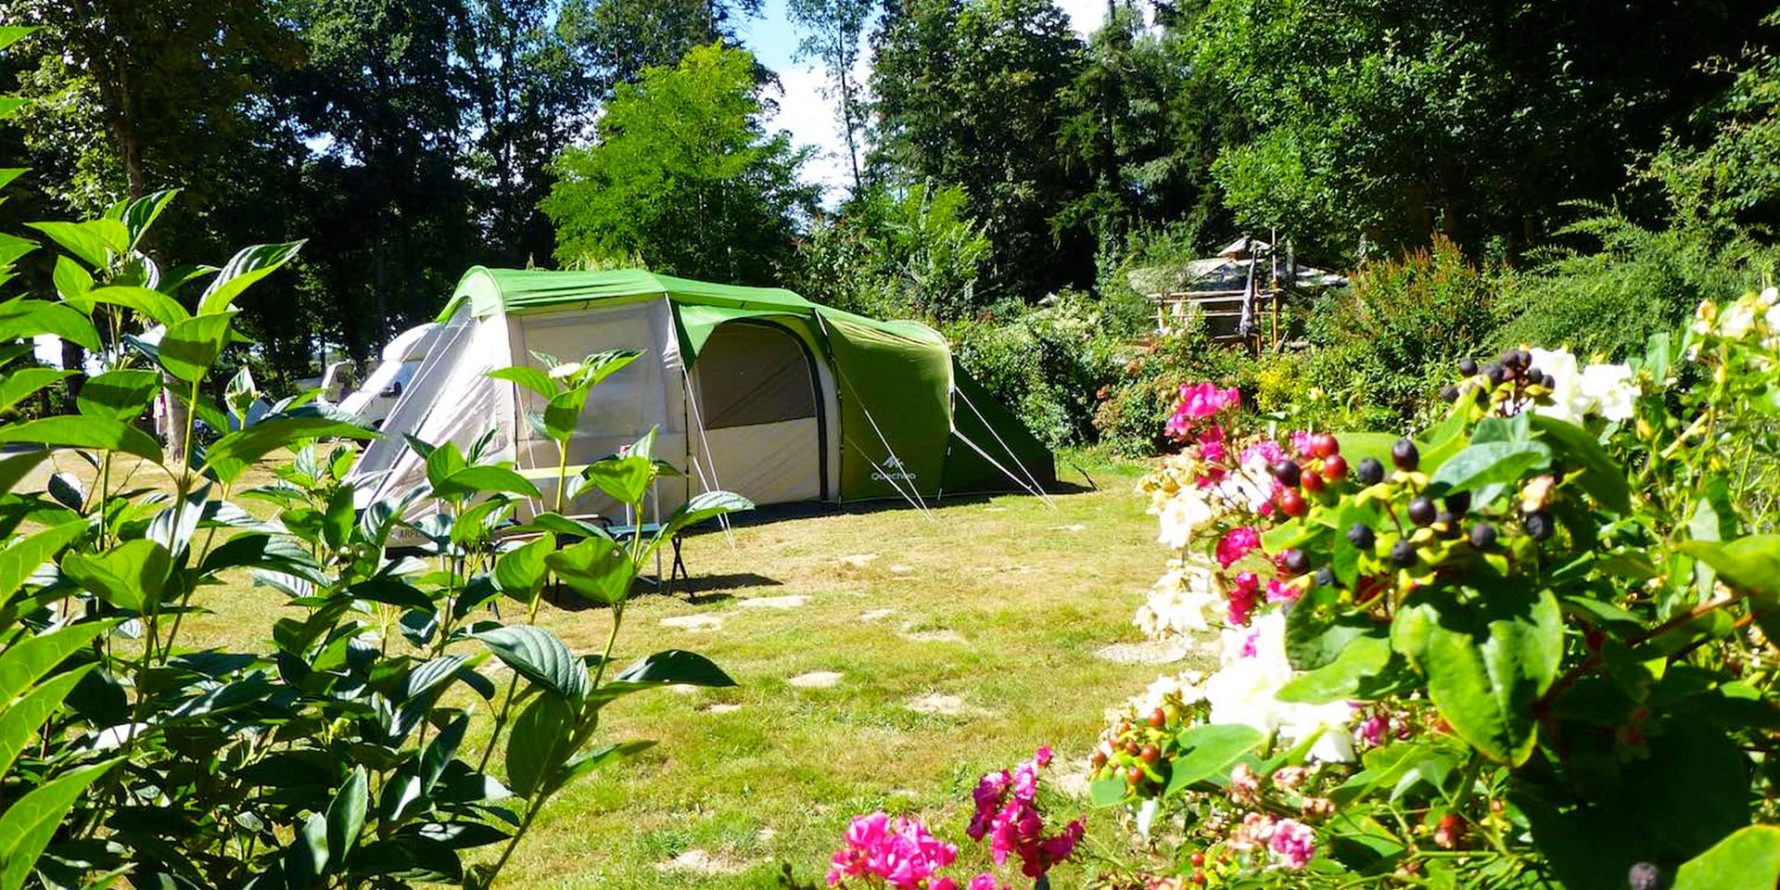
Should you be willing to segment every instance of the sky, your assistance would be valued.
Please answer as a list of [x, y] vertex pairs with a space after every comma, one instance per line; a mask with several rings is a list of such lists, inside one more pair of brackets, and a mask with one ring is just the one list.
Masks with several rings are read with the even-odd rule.
[[[834, 104], [822, 94], [828, 78], [814, 60], [801, 62], [794, 59], [799, 36], [787, 17], [785, 0], [765, 0], [762, 17], [744, 23], [738, 30], [744, 45], [755, 53], [760, 62], [778, 73], [784, 92], [776, 97], [779, 109], [768, 122], [769, 130], [788, 130], [796, 144], [816, 147], [816, 154], [802, 172], [807, 180], [824, 186], [828, 203], [836, 202], [849, 184], [850, 178]], [[1057, 0], [1077, 32], [1085, 36], [1105, 21], [1106, 0]], [[870, 65], [867, 57], [861, 65]]]

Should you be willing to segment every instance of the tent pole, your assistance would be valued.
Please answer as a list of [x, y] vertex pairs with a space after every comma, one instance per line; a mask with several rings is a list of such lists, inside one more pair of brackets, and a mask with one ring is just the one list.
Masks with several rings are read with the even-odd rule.
[[[701, 441], [704, 445], [706, 457], [710, 456], [709, 444], [697, 403], [692, 394], [692, 385], [689, 374], [682, 361], [682, 375], [686, 393], [685, 402], [690, 405], [693, 419]], [[701, 485], [705, 485], [706, 490], [711, 490], [713, 485], [720, 490], [721, 484], [713, 461], [710, 461], [710, 483], [705, 482], [703, 469], [698, 469]], [[727, 516], [720, 514], [717, 518], [732, 549], [737, 548]], [[695, 457], [691, 463], [696, 469], [700, 466]]]
[[[885, 449], [888, 456], [901, 464], [900, 458], [896, 457], [894, 450], [854, 388], [841, 370], [838, 359], [834, 364], [834, 374], [858, 403], [860, 409]], [[903, 492], [902, 488], [894, 479], [887, 467], [879, 466], [887, 482], [914, 505], [930, 521], [935, 521], [916, 491], [910, 486], [913, 498]], [[814, 314], [825, 336], [827, 336], [826, 323], [819, 312]]]
[[954, 434], [973, 449], [980, 456], [989, 462], [1028, 493], [1043, 500], [1053, 511], [1057, 509], [1042, 492], [1033, 490], [1026, 483], [1015, 476], [987, 453], [983, 448], [957, 430], [953, 430]]

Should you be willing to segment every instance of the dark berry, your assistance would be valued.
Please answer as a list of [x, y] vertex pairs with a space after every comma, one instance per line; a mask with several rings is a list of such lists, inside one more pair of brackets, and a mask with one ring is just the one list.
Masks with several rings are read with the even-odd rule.
[[1279, 564], [1281, 570], [1293, 576], [1301, 575], [1308, 571], [1310, 566], [1309, 556], [1301, 550], [1293, 549], [1287, 549], [1280, 555]]
[[1523, 519], [1523, 528], [1534, 541], [1544, 541], [1550, 538], [1555, 530], [1555, 521], [1549, 512], [1542, 510], [1538, 510], [1527, 514]]
[[1513, 368], [1519, 370], [1524, 370], [1525, 363], [1521, 361], [1519, 350], [1510, 350], [1502, 353], [1497, 360], [1506, 368]]
[[1344, 457], [1337, 453], [1324, 459], [1321, 471], [1322, 476], [1331, 481], [1339, 481], [1346, 476], [1348, 469], [1347, 463]]
[[1505, 370], [1500, 364], [1492, 363], [1486, 368], [1485, 372], [1492, 386], [1498, 386], [1507, 379]]
[[1327, 567], [1319, 568], [1313, 577], [1316, 585], [1322, 587], [1332, 587], [1336, 586], [1336, 578], [1331, 568]]
[[1314, 494], [1322, 491], [1325, 486], [1324, 478], [1315, 471], [1303, 471], [1301, 479], [1301, 486], [1304, 491]]
[[1448, 385], [1442, 388], [1439, 395], [1442, 401], [1447, 403], [1456, 402], [1460, 396], [1460, 392], [1456, 386]]
[[1268, 466], [1269, 473], [1287, 487], [1297, 487], [1301, 480], [1301, 467], [1295, 461], [1283, 460]]
[[1308, 505], [1297, 488], [1283, 488], [1275, 495], [1275, 502], [1281, 512], [1287, 516], [1295, 518], [1302, 517], [1308, 511]]
[[1417, 552], [1415, 544], [1407, 539], [1400, 539], [1392, 548], [1390, 556], [1393, 563], [1400, 567], [1407, 568], [1414, 566], [1417, 560]]
[[1156, 745], [1145, 745], [1140, 752], [1139, 757], [1142, 761], [1148, 764], [1154, 764], [1159, 759], [1160, 751]]
[[1347, 538], [1354, 546], [1362, 551], [1370, 552], [1376, 544], [1376, 535], [1370, 527], [1362, 523], [1357, 523], [1350, 528], [1347, 533]]
[[1375, 485], [1384, 480], [1384, 466], [1375, 458], [1364, 458], [1357, 467], [1357, 480], [1363, 485]]
[[1399, 440], [1393, 445], [1391, 454], [1394, 465], [1400, 470], [1407, 472], [1414, 472], [1419, 464], [1419, 451], [1411, 439], [1404, 438]]
[[1493, 548], [1497, 539], [1497, 532], [1493, 525], [1486, 522], [1480, 522], [1471, 528], [1469, 535], [1469, 540], [1472, 546], [1479, 550], [1487, 551]]
[[1459, 369], [1462, 374], [1467, 377], [1475, 376], [1479, 371], [1479, 367], [1476, 361], [1469, 357], [1461, 359], [1458, 364]]
[[1469, 511], [1472, 501], [1472, 495], [1470, 491], [1461, 491], [1448, 494], [1444, 499], [1445, 506], [1456, 515], [1463, 515]]
[[1544, 385], [1548, 383], [1548, 378], [1541, 370], [1534, 368], [1527, 372], [1526, 379], [1529, 384], [1536, 385]]
[[1529, 350], [1518, 350], [1515, 354], [1516, 365], [1521, 369], [1525, 369], [1531, 366], [1533, 358]]
[[1421, 496], [1412, 500], [1408, 506], [1408, 515], [1411, 521], [1418, 527], [1424, 527], [1434, 522], [1437, 516], [1438, 509], [1430, 497]]
[[1629, 890], [1660, 890], [1663, 886], [1663, 878], [1661, 870], [1656, 865], [1646, 862], [1640, 862], [1633, 865], [1628, 872], [1627, 879]]
[[1459, 536], [1459, 527], [1458, 517], [1449, 510], [1442, 509], [1436, 514], [1435, 523], [1444, 529], [1440, 536], [1449, 538]]

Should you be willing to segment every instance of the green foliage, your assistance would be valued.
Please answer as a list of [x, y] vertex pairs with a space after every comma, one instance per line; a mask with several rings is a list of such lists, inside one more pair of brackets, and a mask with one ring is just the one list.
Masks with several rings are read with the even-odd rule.
[[1005, 320], [992, 316], [954, 324], [945, 330], [959, 362], [980, 383], [1014, 411], [1028, 428], [1051, 445], [1081, 444], [1094, 441], [1093, 413], [1102, 389], [1115, 379], [1128, 346], [1107, 323], [1103, 307], [1087, 295], [1067, 290], [1036, 307], [1011, 307]]
[[816, 193], [796, 178], [809, 150], [793, 148], [787, 134], [766, 135], [761, 124], [763, 112], [751, 53], [714, 44], [691, 49], [676, 66], [645, 69], [639, 83], [618, 86], [599, 123], [599, 139], [592, 147], [567, 149], [556, 163], [559, 180], [542, 206], [557, 226], [556, 256], [565, 263], [633, 256], [659, 272], [734, 282], [769, 284], [782, 278], [792, 259], [795, 214], [811, 210]]
[[967, 318], [983, 308], [987, 288], [978, 290], [991, 245], [979, 225], [966, 214], [966, 194], [956, 186], [938, 187], [925, 183], [902, 188], [876, 187], [851, 201], [841, 216], [817, 228], [804, 243], [800, 260], [803, 292], [815, 300], [863, 314], [892, 317], [913, 315], [941, 322]]
[[1179, 402], [1181, 385], [1207, 379], [1253, 391], [1257, 371], [1264, 367], [1240, 350], [1215, 343], [1205, 329], [1203, 319], [1195, 313], [1175, 324], [1168, 333], [1145, 348], [1128, 350], [1132, 355], [1114, 370], [1114, 375], [1105, 387], [1092, 416], [1092, 425], [1102, 441], [1119, 454], [1133, 457], [1154, 455], [1169, 445], [1160, 431], [1163, 422]]

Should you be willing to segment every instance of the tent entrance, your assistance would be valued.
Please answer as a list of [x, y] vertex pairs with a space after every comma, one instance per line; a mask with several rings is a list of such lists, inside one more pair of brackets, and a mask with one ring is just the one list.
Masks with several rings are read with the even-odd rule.
[[814, 358], [801, 338], [776, 323], [734, 320], [715, 327], [699, 351], [692, 376], [697, 421], [704, 434], [694, 433], [695, 459], [713, 475], [715, 484], [763, 505], [826, 498], [828, 476], [824, 400]]

